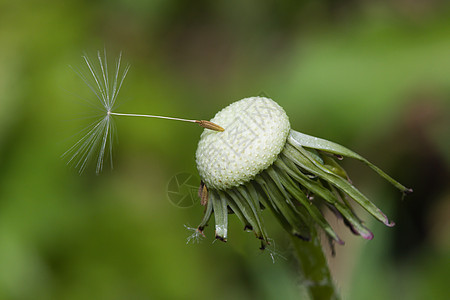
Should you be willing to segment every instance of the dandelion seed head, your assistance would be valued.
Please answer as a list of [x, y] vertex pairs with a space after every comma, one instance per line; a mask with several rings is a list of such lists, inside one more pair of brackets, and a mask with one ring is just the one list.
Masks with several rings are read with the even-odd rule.
[[211, 121], [223, 127], [225, 131], [221, 132], [206, 130], [201, 135], [196, 154], [196, 162], [200, 176], [207, 186], [220, 190], [238, 186], [251, 180], [262, 171], [266, 169], [275, 161], [285, 145], [290, 129], [289, 119], [282, 107], [272, 100], [265, 97], [251, 97], [234, 102], [217, 113]]
[[[316, 225], [327, 234], [328, 238], [339, 244], [343, 242], [324, 216], [324, 204], [344, 220], [353, 233], [358, 234], [367, 239], [372, 239], [373, 235], [354, 212], [348, 199], [352, 199], [378, 220], [389, 226], [394, 225], [378, 207], [373, 203], [350, 182], [344, 169], [335, 161], [333, 156], [354, 158], [366, 164], [403, 193], [410, 191], [360, 155], [341, 145], [322, 139], [304, 134], [291, 129], [287, 115], [277, 103], [267, 97], [251, 97], [234, 102], [217, 113], [211, 122], [219, 124], [225, 131], [204, 131], [201, 135], [196, 154], [197, 168], [202, 181], [201, 186], [208, 194], [200, 195], [206, 207], [199, 228], [204, 228], [214, 215], [216, 240], [227, 241], [229, 213], [234, 213], [242, 223], [245, 230], [251, 229], [261, 242], [261, 251], [272, 244], [266, 232], [262, 215], [262, 207], [272, 212], [292, 237], [318, 244]], [[274, 261], [278, 254], [274, 247], [267, 252]]]

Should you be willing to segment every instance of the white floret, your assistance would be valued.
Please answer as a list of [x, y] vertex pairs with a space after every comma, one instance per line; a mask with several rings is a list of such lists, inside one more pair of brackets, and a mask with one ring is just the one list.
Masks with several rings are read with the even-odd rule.
[[201, 178], [208, 188], [222, 190], [237, 186], [252, 180], [256, 175], [270, 166], [281, 152], [284, 146], [290, 130], [289, 120], [283, 108], [271, 99], [263, 97], [250, 97], [233, 103], [218, 112], [211, 121], [226, 129], [222, 132], [205, 129], [201, 135], [196, 154], [197, 167]]

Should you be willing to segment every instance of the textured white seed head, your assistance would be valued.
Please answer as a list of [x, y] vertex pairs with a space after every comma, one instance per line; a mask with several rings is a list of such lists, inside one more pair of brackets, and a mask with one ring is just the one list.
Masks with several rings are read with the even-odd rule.
[[240, 185], [253, 179], [256, 175], [270, 166], [277, 158], [284, 146], [290, 130], [289, 120], [283, 108], [271, 99], [263, 97], [250, 97], [233, 103], [219, 111], [211, 121], [224, 128], [224, 133], [205, 129], [201, 135], [196, 154], [197, 167], [201, 178], [209, 188], [223, 190]]

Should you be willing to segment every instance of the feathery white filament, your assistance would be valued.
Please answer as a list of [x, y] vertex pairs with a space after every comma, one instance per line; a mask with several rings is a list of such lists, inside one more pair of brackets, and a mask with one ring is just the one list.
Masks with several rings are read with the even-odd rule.
[[97, 54], [98, 61], [97, 65], [85, 55], [83, 57], [90, 74], [88, 77], [80, 71], [75, 71], [95, 95], [102, 106], [94, 105], [102, 111], [102, 116], [96, 121], [86, 128], [81, 138], [67, 151], [63, 155], [63, 157], [68, 157], [68, 163], [74, 165], [81, 173], [85, 170], [91, 159], [96, 158], [96, 174], [100, 173], [102, 170], [106, 153], [109, 154], [111, 166], [112, 167], [112, 160], [113, 140], [115, 128], [111, 112], [114, 108], [116, 100], [128, 71], [130, 66], [128, 65], [121, 69], [121, 52], [116, 62], [113, 79], [111, 82], [109, 75], [107, 59], [105, 49], [103, 59], [99, 50]]

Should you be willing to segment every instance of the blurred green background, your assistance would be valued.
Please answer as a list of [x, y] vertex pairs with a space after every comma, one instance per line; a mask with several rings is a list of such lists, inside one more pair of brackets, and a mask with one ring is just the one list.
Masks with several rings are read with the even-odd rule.
[[161, 120], [117, 118], [119, 144], [114, 148], [114, 171], [108, 168], [98, 177], [92, 167], [81, 176], [60, 157], [75, 141], [71, 136], [88, 123], [78, 114], [86, 109], [77, 95], [89, 95], [88, 89], [69, 66], [81, 68], [83, 51], [94, 56], [96, 50], [106, 48], [112, 61], [120, 50], [131, 67], [120, 97], [120, 111], [164, 115], [209, 120], [219, 110], [235, 100], [264, 93], [285, 107], [294, 129], [341, 143], [365, 156], [415, 192], [402, 201], [401, 195], [367, 168], [351, 161], [343, 162], [354, 182], [398, 224], [393, 228], [387, 228], [362, 214], [376, 237], [369, 242], [352, 235], [337, 220], [332, 222], [346, 242], [346, 246], [337, 246], [337, 256], [329, 259], [337, 286], [344, 299], [448, 299], [450, 271], [450, 4], [446, 1], [397, 0], [393, 1], [223, 1], [130, 1], [2, 1], [0, 8], [0, 299], [297, 299], [299, 280], [287, 237], [268, 213], [264, 213], [277, 255], [274, 264], [268, 252], [260, 253], [257, 240], [232, 217], [228, 243], [214, 242], [212, 227], [206, 229], [207, 238], [199, 244], [185, 244], [190, 233], [183, 225], [195, 227], [200, 221], [203, 209], [199, 204], [183, 209], [172, 204], [167, 197], [168, 182], [178, 173], [196, 174], [194, 155], [201, 128], [188, 124]]

